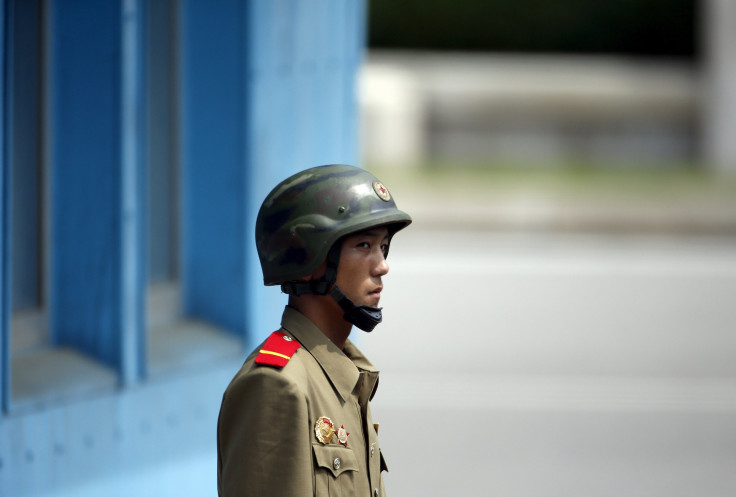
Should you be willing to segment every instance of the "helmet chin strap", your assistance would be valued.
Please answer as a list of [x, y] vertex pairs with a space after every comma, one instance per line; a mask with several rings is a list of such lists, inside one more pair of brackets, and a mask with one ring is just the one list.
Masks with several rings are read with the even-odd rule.
[[292, 295], [298, 296], [303, 294], [330, 295], [344, 311], [343, 319], [364, 331], [371, 332], [382, 320], [382, 309], [363, 305], [357, 307], [335, 284], [340, 255], [341, 243], [335, 243], [328, 253], [326, 272], [321, 278], [314, 280], [301, 282], [297, 281], [284, 282], [281, 286], [283, 292]]
[[347, 321], [353, 324], [362, 330], [370, 333], [382, 320], [382, 309], [363, 305], [357, 306], [335, 285], [330, 292], [330, 296], [336, 301], [345, 312], [343, 318]]

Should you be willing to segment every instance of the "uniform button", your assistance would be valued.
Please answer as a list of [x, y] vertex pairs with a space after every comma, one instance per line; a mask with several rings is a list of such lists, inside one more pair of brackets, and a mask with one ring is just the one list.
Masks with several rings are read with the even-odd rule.
[[341, 465], [341, 461], [340, 458], [335, 458], [333, 462], [333, 467], [335, 470], [339, 470]]
[[374, 495], [377, 497], [378, 497], [379, 493], [379, 489], [378, 491], [377, 487], [374, 491]]
[[375, 451], [375, 444], [371, 444], [370, 452], [371, 456], [373, 456]]

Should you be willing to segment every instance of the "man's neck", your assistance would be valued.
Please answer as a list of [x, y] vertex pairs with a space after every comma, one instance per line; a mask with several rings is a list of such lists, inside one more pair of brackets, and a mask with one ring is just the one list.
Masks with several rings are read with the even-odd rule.
[[297, 310], [315, 324], [322, 332], [326, 336], [339, 348], [343, 350], [347, 339], [352, 329], [352, 325], [343, 319], [343, 312], [337, 303], [330, 297], [326, 295], [318, 295], [306, 294], [298, 297], [292, 296], [289, 297], [289, 305]]

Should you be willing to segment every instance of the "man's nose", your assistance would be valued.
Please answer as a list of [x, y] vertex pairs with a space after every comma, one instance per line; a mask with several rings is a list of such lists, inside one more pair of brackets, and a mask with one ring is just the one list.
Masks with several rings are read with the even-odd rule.
[[378, 260], [376, 265], [374, 269], [374, 275], [381, 276], [386, 275], [389, 271], [389, 267], [384, 255], [381, 251], [378, 255], [379, 260]]

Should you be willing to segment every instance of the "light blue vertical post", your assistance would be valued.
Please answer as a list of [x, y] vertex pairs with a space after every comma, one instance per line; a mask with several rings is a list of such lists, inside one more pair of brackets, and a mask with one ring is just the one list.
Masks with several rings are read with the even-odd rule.
[[143, 40], [145, 18], [143, 0], [123, 0], [122, 40], [121, 109], [122, 126], [121, 133], [122, 199], [121, 226], [122, 234], [121, 281], [121, 304], [122, 308], [120, 341], [122, 362], [121, 370], [123, 382], [127, 384], [135, 382], [145, 371], [145, 352], [143, 336], [145, 332], [145, 289], [147, 284], [146, 241], [146, 173], [145, 165], [147, 134], [144, 112], [145, 107]]
[[72, 1], [56, 0], [51, 2], [50, 45], [51, 111], [51, 143], [50, 162], [52, 215], [51, 302], [51, 333], [55, 344], [73, 346], [119, 371], [122, 383], [131, 383], [143, 373], [143, 303], [145, 294], [143, 272], [144, 181], [142, 151], [144, 146], [141, 38], [142, 10], [137, 0], [96, 0]]
[[250, 146], [246, 152], [248, 176], [248, 192], [246, 198], [245, 230], [249, 238], [245, 255], [248, 262], [248, 326], [254, 340], [259, 340], [277, 325], [281, 310], [286, 300], [276, 287], [264, 287], [254, 242], [255, 218], [261, 202], [271, 188], [291, 173], [313, 166], [332, 163], [356, 164], [358, 160], [357, 129], [358, 116], [356, 78], [363, 54], [364, 39], [365, 5], [364, 0], [314, 0], [305, 2], [296, 0], [254, 0], [249, 3], [250, 8], [248, 32], [248, 133]]

